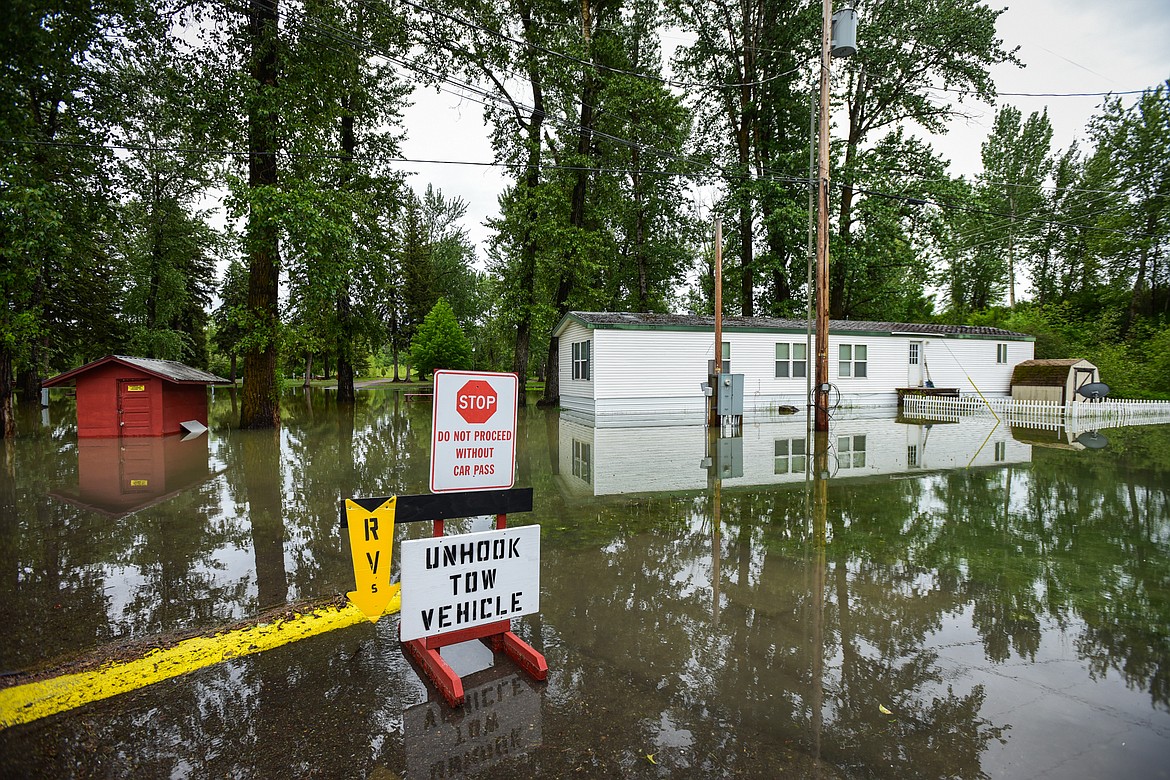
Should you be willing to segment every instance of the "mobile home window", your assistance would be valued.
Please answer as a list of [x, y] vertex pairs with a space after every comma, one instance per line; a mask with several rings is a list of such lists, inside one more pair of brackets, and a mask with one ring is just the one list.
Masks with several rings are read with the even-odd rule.
[[803, 378], [807, 376], [807, 345], [803, 343], [776, 343], [775, 348], [775, 378]]
[[774, 474], [803, 473], [806, 468], [806, 444], [805, 439], [776, 439], [774, 443]]
[[866, 466], [866, 450], [867, 446], [866, 435], [838, 436], [837, 449], [838, 462], [841, 469], [862, 468]]
[[573, 476], [577, 477], [588, 484], [592, 484], [592, 444], [574, 439], [572, 443], [572, 470]]
[[839, 369], [838, 376], [844, 378], [867, 378], [867, 346], [842, 344], [839, 348]]
[[722, 342], [721, 345], [721, 373], [727, 374], [731, 373], [730, 365], [731, 363], [731, 346], [729, 342]]
[[1008, 349], [1008, 345], [1005, 343], [996, 345], [996, 362], [999, 364], [1005, 364], [1009, 361], [1007, 355]]
[[590, 341], [572, 343], [572, 379], [590, 380]]
[[920, 360], [920, 344], [917, 342], [911, 342], [909, 345], [909, 365], [918, 365]]

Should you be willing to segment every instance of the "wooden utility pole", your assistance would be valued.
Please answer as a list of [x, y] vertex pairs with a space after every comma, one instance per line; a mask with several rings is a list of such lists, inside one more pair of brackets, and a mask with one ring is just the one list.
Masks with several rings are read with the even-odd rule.
[[714, 273], [715, 284], [714, 299], [715, 342], [714, 347], [714, 373], [717, 375], [721, 374], [722, 353], [722, 276], [721, 268], [722, 264], [721, 253], [722, 238], [721, 233], [721, 218], [717, 217], [715, 221], [715, 240]]
[[831, 0], [823, 0], [823, 23], [821, 48], [820, 97], [818, 132], [818, 212], [816, 252], [816, 311], [815, 416], [814, 429], [819, 432], [829, 431], [828, 403], [829, 369], [828, 355], [829, 297], [829, 223], [828, 208], [829, 178], [829, 107], [830, 35], [832, 20]]

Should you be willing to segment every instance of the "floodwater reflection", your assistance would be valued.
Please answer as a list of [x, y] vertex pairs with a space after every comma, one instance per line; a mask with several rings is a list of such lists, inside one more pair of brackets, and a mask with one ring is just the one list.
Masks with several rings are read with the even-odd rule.
[[[888, 420], [834, 419], [820, 512], [804, 479], [812, 455], [801, 419], [744, 425], [739, 446], [714, 451], [703, 427], [608, 429], [529, 406], [520, 416], [517, 484], [536, 490], [533, 515], [511, 521], [542, 523], [542, 612], [516, 621], [516, 632], [548, 658], [549, 682], [512, 695], [514, 667], [477, 657], [458, 670], [497, 692], [479, 710], [456, 715], [433, 701], [397, 646], [397, 618], [358, 626], [214, 667], [129, 695], [0, 732], [0, 775], [41, 777], [65, 774], [176, 776], [645, 777], [676, 776], [815, 777], [1167, 776], [1170, 728], [1170, 426], [1108, 430], [1105, 450], [1053, 446], [980, 422], [916, 424]], [[83, 469], [67, 406], [55, 398], [46, 423], [22, 431], [0, 480], [0, 669], [20, 670], [130, 638], [217, 626], [280, 602], [339, 594], [353, 586], [337, 525], [337, 501], [344, 496], [427, 492], [430, 408], [391, 390], [370, 389], [344, 409], [323, 391], [289, 393], [279, 432], [233, 431], [230, 395], [218, 392], [198, 480], [124, 516], [77, 500]], [[523, 727], [507, 752], [497, 743], [495, 728]], [[487, 528], [481, 518], [447, 525], [449, 532]]]

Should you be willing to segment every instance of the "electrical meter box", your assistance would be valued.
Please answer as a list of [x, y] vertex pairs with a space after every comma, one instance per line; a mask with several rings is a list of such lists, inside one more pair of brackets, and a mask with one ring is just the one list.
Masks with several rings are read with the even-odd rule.
[[714, 413], [718, 416], [743, 416], [744, 384], [744, 374], [711, 374], [708, 380], [709, 386], [713, 388], [712, 399]]

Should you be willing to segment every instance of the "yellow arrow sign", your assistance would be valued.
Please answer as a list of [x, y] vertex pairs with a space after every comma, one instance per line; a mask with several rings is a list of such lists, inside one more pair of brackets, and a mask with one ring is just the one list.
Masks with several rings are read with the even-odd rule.
[[396, 497], [391, 497], [371, 513], [347, 498], [345, 507], [357, 590], [346, 593], [349, 599], [372, 623], [382, 616], [394, 594], [398, 592], [400, 584], [390, 585], [390, 576]]

